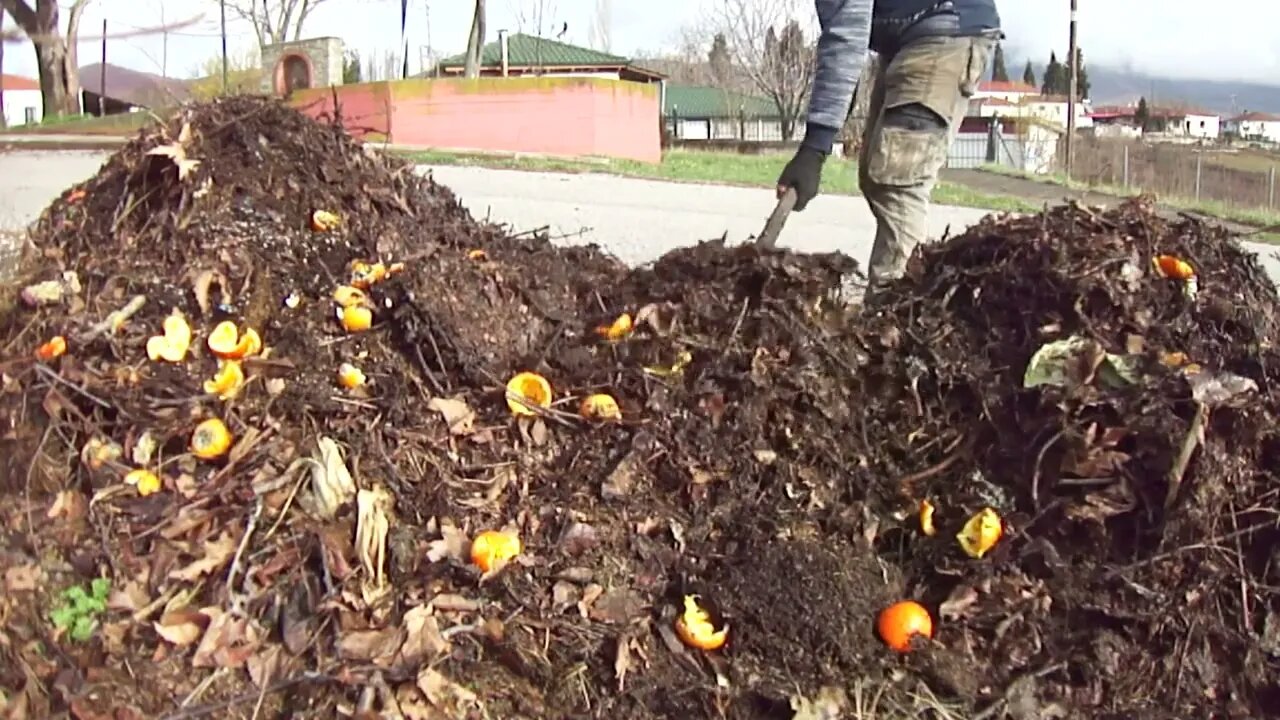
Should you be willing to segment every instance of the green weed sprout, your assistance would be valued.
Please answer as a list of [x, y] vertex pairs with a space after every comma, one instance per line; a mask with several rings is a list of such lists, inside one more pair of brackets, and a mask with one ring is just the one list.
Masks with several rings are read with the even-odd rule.
[[50, 619], [56, 628], [67, 633], [73, 641], [83, 642], [91, 638], [98, 625], [98, 616], [106, 611], [106, 603], [110, 588], [110, 581], [105, 578], [98, 578], [91, 581], [88, 592], [81, 585], [73, 586], [63, 591], [61, 596], [64, 602], [50, 612]]

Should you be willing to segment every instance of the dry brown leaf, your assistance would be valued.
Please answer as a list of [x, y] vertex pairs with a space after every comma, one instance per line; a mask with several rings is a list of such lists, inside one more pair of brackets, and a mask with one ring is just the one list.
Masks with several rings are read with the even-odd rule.
[[473, 432], [475, 413], [464, 400], [459, 397], [451, 398], [436, 397], [431, 399], [428, 404], [430, 410], [440, 413], [449, 429], [452, 435], [467, 435]]
[[152, 624], [159, 637], [176, 646], [183, 647], [193, 644], [199, 640], [210, 622], [209, 616], [199, 610], [185, 609], [166, 613], [157, 621]]
[[214, 540], [207, 540], [204, 544], [204, 556], [184, 567], [176, 569], [170, 572], [168, 577], [175, 580], [192, 581], [221, 569], [233, 556], [237, 544], [235, 538], [227, 531]]
[[50, 509], [47, 513], [47, 518], [52, 519], [62, 518], [71, 521], [79, 520], [87, 516], [88, 502], [83, 494], [77, 491], [66, 490], [58, 492]]
[[338, 644], [338, 654], [342, 659], [368, 661], [380, 666], [390, 666], [406, 639], [406, 633], [402, 628], [390, 627], [375, 630], [351, 631], [344, 633]]
[[35, 564], [25, 564], [7, 569], [4, 574], [5, 586], [8, 593], [23, 592], [30, 592], [36, 590], [44, 574], [40, 567]]
[[135, 612], [147, 606], [150, 602], [150, 598], [143, 584], [135, 579], [127, 582], [123, 588], [113, 590], [108, 598], [107, 605], [108, 609], [131, 612]]
[[480, 603], [476, 601], [457, 594], [442, 593], [435, 596], [432, 600], [430, 604], [433, 609], [443, 612], [474, 612], [480, 610]]
[[205, 270], [196, 277], [193, 283], [193, 291], [198, 305], [205, 317], [209, 316], [211, 311], [210, 296], [211, 287], [216, 283], [221, 292], [219, 302], [226, 305], [231, 303], [231, 296], [229, 290], [229, 284], [226, 278], [219, 270]]
[[432, 661], [437, 657], [450, 651], [451, 647], [449, 642], [441, 633], [438, 623], [429, 606], [419, 605], [406, 612], [403, 621], [405, 641], [400, 650], [402, 661], [411, 665], [419, 665], [426, 661]]
[[944, 620], [959, 619], [972, 615], [971, 610], [979, 599], [979, 594], [973, 586], [963, 585], [954, 589], [945, 601], [939, 605], [939, 617]]
[[581, 617], [585, 619], [589, 619], [591, 610], [594, 603], [604, 592], [603, 586], [594, 583], [589, 585], [584, 589], [582, 598], [578, 603], [578, 607]]
[[280, 671], [283, 664], [284, 654], [280, 646], [274, 645], [252, 655], [246, 662], [246, 668], [252, 682], [259, 688], [265, 687], [280, 675]]
[[624, 634], [617, 639], [617, 645], [614, 663], [614, 670], [618, 685], [618, 692], [621, 693], [625, 692], [625, 682], [626, 676], [631, 666], [631, 646], [633, 641], [628, 635]]
[[431, 668], [427, 668], [419, 673], [417, 680], [418, 687], [433, 706], [451, 716], [457, 718], [468, 717], [467, 709], [482, 707], [478, 695], [450, 680], [437, 670]]
[[210, 616], [210, 623], [199, 644], [192, 658], [192, 666], [197, 667], [219, 667], [235, 669], [244, 666], [248, 660], [257, 650], [260, 644], [257, 629], [248, 619], [223, 612], [216, 608], [205, 608], [201, 612]]

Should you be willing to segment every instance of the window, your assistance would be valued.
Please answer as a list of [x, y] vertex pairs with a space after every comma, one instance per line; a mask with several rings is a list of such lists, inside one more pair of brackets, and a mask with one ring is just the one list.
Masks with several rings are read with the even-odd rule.
[[36, 107], [24, 107], [24, 120], [25, 124], [36, 124]]

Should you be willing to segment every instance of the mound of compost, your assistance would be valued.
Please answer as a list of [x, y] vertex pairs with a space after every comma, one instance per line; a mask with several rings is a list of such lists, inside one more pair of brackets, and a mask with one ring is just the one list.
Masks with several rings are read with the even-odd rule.
[[[12, 713], [106, 717], [288, 716], [573, 718], [818, 717], [1153, 717], [1262, 716], [1279, 701], [1280, 595], [1275, 366], [1276, 293], [1254, 258], [1220, 230], [1194, 220], [1162, 221], [1144, 199], [1104, 212], [1068, 205], [1025, 217], [994, 217], [914, 255], [909, 273], [858, 308], [838, 297], [857, 264], [843, 255], [806, 255], [705, 241], [633, 270], [593, 247], [566, 248], [473, 219], [446, 187], [346, 137], [338, 122], [315, 122], [271, 99], [232, 98], [191, 106], [137, 136], [91, 178], [57, 198], [33, 228], [15, 286], [0, 296], [0, 488], [5, 494], [0, 689]], [[899, 655], [877, 638], [878, 610], [909, 597], [932, 614], [934, 633]], [[712, 651], [690, 646], [675, 629], [689, 596], [703, 601], [729, 640]], [[486, 572], [472, 558], [473, 541], [487, 529], [517, 533], [520, 553]], [[1000, 538], [978, 558], [965, 553], [956, 535], [984, 507], [999, 517]], [[547, 403], [528, 409], [507, 386], [521, 372], [547, 381]], [[590, 417], [587, 400], [602, 393], [616, 401], [618, 417]], [[209, 340], [234, 324], [232, 347]]]

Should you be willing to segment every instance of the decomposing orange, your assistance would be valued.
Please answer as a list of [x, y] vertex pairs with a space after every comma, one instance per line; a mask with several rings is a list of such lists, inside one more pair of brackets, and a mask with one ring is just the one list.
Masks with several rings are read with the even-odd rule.
[[191, 438], [191, 450], [199, 458], [209, 460], [219, 458], [229, 450], [233, 441], [233, 437], [223, 421], [217, 418], [211, 418], [200, 423], [195, 429]]
[[36, 351], [36, 355], [38, 359], [46, 361], [52, 360], [66, 353], [67, 347], [67, 343], [65, 337], [61, 336], [56, 336], [39, 346]]
[[610, 325], [602, 325], [596, 328], [596, 333], [607, 340], [612, 341], [616, 341], [626, 337], [634, 330], [634, 324], [632, 316], [628, 313], [623, 313], [616, 318]]
[[1175, 256], [1169, 255], [1161, 255], [1154, 258], [1153, 263], [1157, 271], [1162, 275], [1169, 278], [1177, 280], [1187, 280], [1195, 276], [1195, 271], [1192, 265], [1184, 260]]
[[355, 305], [342, 308], [339, 312], [339, 319], [344, 329], [351, 334], [365, 331], [371, 328], [373, 323], [373, 314], [371, 309], [364, 306]]
[[687, 594], [684, 598], [684, 608], [682, 613], [676, 617], [675, 629], [681, 640], [692, 647], [703, 650], [716, 650], [725, 644], [729, 629], [727, 625], [717, 630], [708, 611], [699, 604], [699, 596]]
[[218, 358], [239, 360], [258, 353], [261, 349], [261, 339], [254, 329], [247, 327], [242, 335], [233, 321], [224, 321], [217, 324], [209, 336], [207, 342], [209, 348]]
[[521, 542], [518, 536], [512, 532], [488, 530], [481, 533], [472, 541], [471, 550], [471, 561], [483, 571], [487, 572], [519, 555], [522, 549]]
[[515, 415], [531, 416], [538, 414], [533, 408], [545, 408], [550, 407], [552, 396], [552, 390], [550, 384], [544, 377], [532, 372], [521, 372], [511, 378], [506, 386], [508, 407]]
[[149, 358], [153, 361], [163, 360], [175, 363], [180, 362], [184, 359], [189, 348], [192, 334], [191, 328], [181, 313], [175, 309], [162, 323], [163, 335], [150, 337], [146, 345], [146, 350]]
[[325, 232], [333, 230], [340, 226], [341, 222], [341, 218], [334, 213], [324, 210], [319, 209], [314, 211], [311, 217], [311, 227], [313, 231], [320, 232]]
[[891, 648], [899, 652], [907, 652], [911, 650], [912, 639], [916, 636], [933, 637], [933, 620], [928, 611], [917, 602], [905, 600], [893, 604], [883, 610], [878, 617], [877, 630], [883, 641]]
[[226, 400], [234, 397], [245, 382], [245, 376], [239, 362], [235, 360], [219, 361], [219, 369], [213, 378], [204, 382], [203, 388], [206, 393], [218, 395], [220, 399]]
[[364, 385], [367, 381], [365, 374], [357, 367], [349, 363], [342, 363], [338, 370], [338, 382], [343, 388], [350, 389], [354, 389]]
[[597, 393], [585, 397], [580, 404], [580, 413], [584, 418], [602, 420], [620, 420], [622, 416], [617, 402], [610, 394]]

